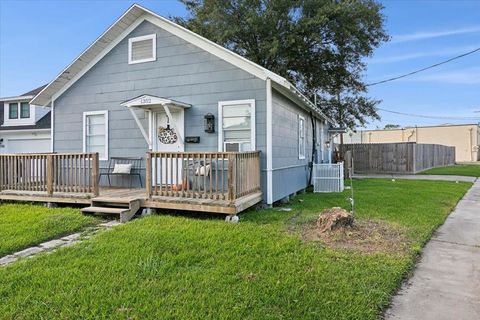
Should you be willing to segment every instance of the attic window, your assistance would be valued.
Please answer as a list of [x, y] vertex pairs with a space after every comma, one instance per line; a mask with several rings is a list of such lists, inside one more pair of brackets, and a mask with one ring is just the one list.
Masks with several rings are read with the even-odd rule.
[[128, 42], [129, 46], [128, 47], [128, 63], [131, 64], [147, 62], [156, 60], [156, 34], [152, 34], [133, 38], [130, 38]]

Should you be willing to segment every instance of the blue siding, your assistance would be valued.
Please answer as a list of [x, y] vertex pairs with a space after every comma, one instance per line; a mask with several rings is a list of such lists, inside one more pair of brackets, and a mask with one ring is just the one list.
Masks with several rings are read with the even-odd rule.
[[[313, 140], [312, 135], [312, 124], [310, 115], [300, 107], [277, 91], [273, 90], [272, 94], [273, 106], [273, 135], [272, 133], [273, 145], [273, 201], [277, 201], [308, 186], [310, 169], [308, 165], [311, 161]], [[298, 129], [299, 123], [299, 114], [305, 118], [306, 138], [306, 148], [305, 159], [299, 159]]]
[[[256, 99], [256, 148], [262, 151], [262, 168], [265, 168], [266, 120], [266, 86], [265, 82], [242, 70], [216, 57], [148, 22], [143, 22], [72, 86], [55, 101], [55, 118], [54, 149], [58, 152], [78, 152], [82, 150], [82, 131], [83, 111], [109, 110], [109, 156], [131, 156], [144, 157], [148, 147], [141, 133], [128, 110], [120, 106], [122, 102], [143, 94], [165, 97], [192, 104], [192, 108], [185, 110], [185, 136], [201, 136], [201, 144], [186, 144], [186, 151], [218, 151], [217, 133], [208, 134], [203, 131], [203, 116], [209, 112], [218, 117], [218, 101], [248, 99]], [[157, 35], [157, 61], [128, 65], [128, 38], [145, 35], [154, 33]], [[147, 119], [142, 111], [137, 111], [138, 116], [147, 129]]]

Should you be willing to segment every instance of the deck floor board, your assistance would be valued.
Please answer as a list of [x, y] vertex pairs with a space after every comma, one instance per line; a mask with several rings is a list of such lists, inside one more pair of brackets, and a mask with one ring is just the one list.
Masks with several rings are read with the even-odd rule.
[[147, 196], [145, 189], [137, 188], [130, 189], [126, 188], [100, 188], [99, 196], [94, 198], [92, 194], [79, 193], [55, 192], [52, 197], [48, 197], [45, 191], [4, 190], [0, 192], [0, 200], [40, 202], [56, 202], [76, 204], [92, 204], [92, 202], [126, 203], [132, 200], [139, 200], [142, 207], [146, 207], [162, 209], [168, 209], [222, 213], [227, 214], [235, 214], [248, 208], [261, 201], [262, 197], [262, 193], [258, 192], [241, 197], [232, 202], [222, 199], [221, 194], [215, 195], [211, 198], [193, 198], [170, 196], [153, 196], [149, 199]]

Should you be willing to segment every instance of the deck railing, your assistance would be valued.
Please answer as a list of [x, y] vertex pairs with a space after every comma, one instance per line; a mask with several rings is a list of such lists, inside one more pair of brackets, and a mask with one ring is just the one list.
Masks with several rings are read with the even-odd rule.
[[260, 151], [235, 153], [231, 152], [148, 152], [146, 160], [146, 185], [148, 197], [157, 196], [225, 200], [232, 202], [237, 198], [260, 191]]
[[47, 196], [53, 196], [55, 192], [68, 193], [90, 193], [95, 196], [99, 194], [98, 178], [99, 166], [98, 153], [49, 153], [47, 154], [28, 154], [0, 155], [0, 191], [5, 190], [34, 191], [46, 192]]

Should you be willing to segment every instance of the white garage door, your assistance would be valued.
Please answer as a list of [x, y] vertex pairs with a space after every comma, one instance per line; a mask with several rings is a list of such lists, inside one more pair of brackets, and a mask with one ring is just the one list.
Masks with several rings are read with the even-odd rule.
[[43, 153], [50, 152], [50, 139], [9, 139], [7, 142], [8, 153]]

